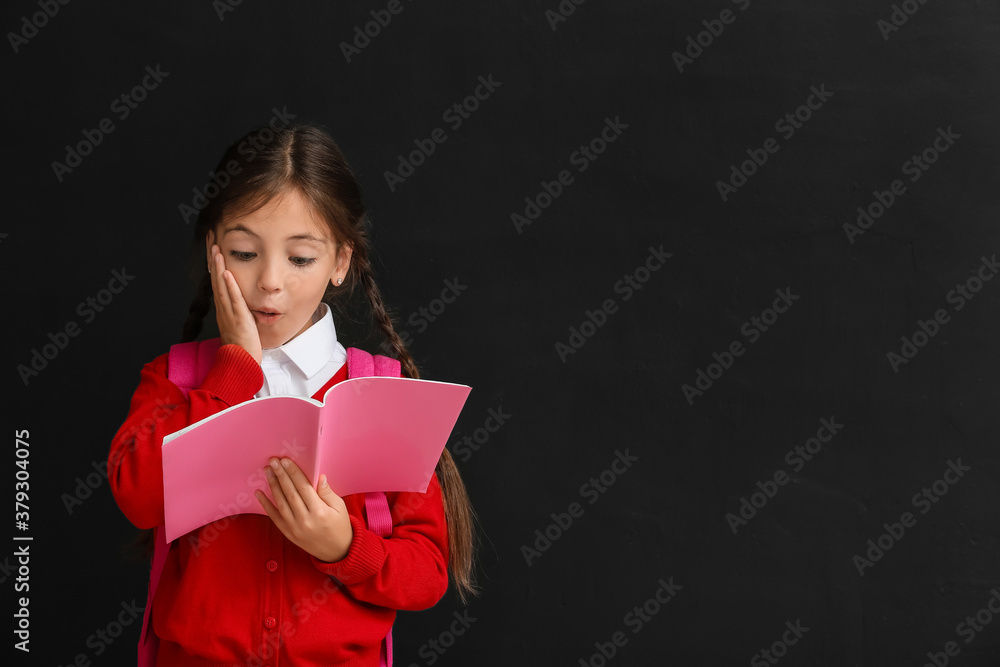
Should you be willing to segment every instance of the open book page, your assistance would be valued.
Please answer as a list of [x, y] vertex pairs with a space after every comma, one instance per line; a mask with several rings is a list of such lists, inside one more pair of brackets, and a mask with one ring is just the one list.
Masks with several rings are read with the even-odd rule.
[[320, 418], [322, 444], [317, 453], [317, 470], [326, 474], [331, 488], [340, 496], [375, 491], [401, 491], [424, 492], [470, 390], [469, 386], [414, 379], [372, 377], [352, 379], [333, 388], [347, 385], [345, 391], [327, 395], [327, 404]]
[[240, 513], [265, 514], [253, 494], [257, 488], [271, 496], [264, 471], [271, 456], [293, 458], [315, 487], [320, 473], [325, 473], [334, 492], [341, 496], [372, 491], [424, 491], [471, 388], [465, 385], [401, 378], [378, 377], [349, 379], [328, 389], [323, 405], [311, 399], [283, 396], [254, 399], [230, 408], [164, 438], [162, 451], [164, 483], [165, 535], [168, 542], [212, 521]]
[[314, 401], [288, 396], [276, 396], [248, 401], [202, 421], [183, 431], [164, 438], [162, 450], [163, 463], [166, 537], [168, 541], [214, 520], [240, 513], [266, 514], [253, 494], [257, 488], [271, 496], [264, 470], [272, 456], [287, 456], [295, 461], [310, 479], [314, 481], [319, 409]]

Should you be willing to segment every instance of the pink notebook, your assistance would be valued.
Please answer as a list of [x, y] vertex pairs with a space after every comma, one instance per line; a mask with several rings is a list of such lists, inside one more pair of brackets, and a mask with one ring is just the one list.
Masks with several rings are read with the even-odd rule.
[[341, 382], [328, 389], [323, 402], [299, 397], [277, 396], [250, 400], [227, 409], [164, 438], [162, 449], [166, 538], [168, 542], [212, 521], [240, 513], [266, 514], [253, 494], [259, 488], [272, 497], [263, 470], [272, 456], [293, 458], [315, 487], [320, 473], [326, 474], [332, 490], [339, 495], [381, 491], [424, 492], [471, 388], [465, 385], [396, 377], [363, 377]]

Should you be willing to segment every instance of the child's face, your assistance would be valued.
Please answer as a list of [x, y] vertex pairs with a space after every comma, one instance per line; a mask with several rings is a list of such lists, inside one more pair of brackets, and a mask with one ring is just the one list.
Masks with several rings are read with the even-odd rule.
[[210, 232], [207, 239], [209, 265], [213, 243], [219, 245], [226, 267], [234, 276], [244, 299], [255, 320], [262, 348], [274, 348], [288, 342], [311, 326], [311, 317], [321, 301], [327, 285], [345, 277], [350, 264], [351, 248], [332, 239], [328, 226], [312, 209], [296, 189], [279, 196], [258, 210], [239, 218], [227, 218], [218, 227], [218, 236]]

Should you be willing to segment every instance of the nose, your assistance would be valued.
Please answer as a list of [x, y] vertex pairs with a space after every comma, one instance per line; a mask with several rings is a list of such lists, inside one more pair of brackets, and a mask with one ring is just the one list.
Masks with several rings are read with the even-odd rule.
[[262, 291], [271, 294], [280, 292], [284, 285], [285, 279], [285, 272], [280, 259], [269, 259], [261, 263], [261, 270], [257, 280], [258, 288]]

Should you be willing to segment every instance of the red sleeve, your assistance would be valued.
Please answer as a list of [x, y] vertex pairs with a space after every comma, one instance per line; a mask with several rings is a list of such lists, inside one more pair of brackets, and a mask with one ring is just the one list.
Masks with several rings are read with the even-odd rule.
[[249, 353], [238, 345], [224, 345], [218, 350], [213, 367], [200, 388], [190, 391], [187, 398], [167, 377], [167, 354], [162, 355], [143, 367], [138, 387], [133, 395], [127, 418], [113, 439], [108, 460], [108, 479], [117, 504], [128, 519], [138, 528], [150, 528], [164, 524], [162, 466], [161, 449], [163, 437], [231, 406], [253, 398], [263, 384], [263, 375], [260, 367]]
[[338, 579], [353, 597], [364, 602], [400, 610], [421, 610], [435, 605], [446, 592], [448, 584], [448, 539], [441, 491], [435, 474], [425, 493], [386, 493], [394, 523], [391, 536], [385, 539], [366, 528], [364, 521], [354, 514], [350, 517], [354, 534], [347, 556], [339, 562], [327, 563], [312, 557], [314, 567]]

